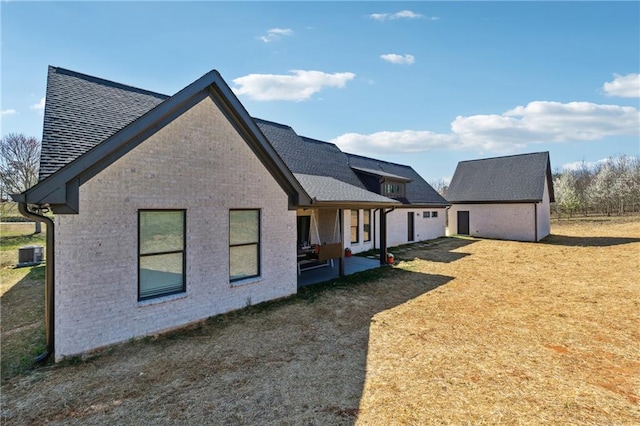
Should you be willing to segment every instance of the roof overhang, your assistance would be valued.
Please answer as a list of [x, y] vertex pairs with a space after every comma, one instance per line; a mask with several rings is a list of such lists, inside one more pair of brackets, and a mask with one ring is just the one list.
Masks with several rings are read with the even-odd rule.
[[397, 202], [382, 203], [378, 202], [368, 202], [346, 201], [341, 202], [339, 201], [324, 201], [312, 200], [312, 203], [308, 205], [302, 205], [298, 208], [310, 208], [355, 209], [365, 209], [388, 208], [394, 207], [395, 208], [399, 208], [403, 206], [401, 203]]
[[205, 98], [210, 97], [223, 113], [263, 164], [289, 196], [289, 208], [293, 209], [298, 205], [311, 203], [311, 199], [290, 171], [217, 71], [213, 70], [163, 102], [95, 147], [23, 193], [11, 196], [15, 201], [31, 204], [49, 206], [54, 213], [62, 214], [79, 213], [79, 187], [93, 177]]
[[539, 199], [537, 200], [475, 200], [455, 201], [449, 200], [451, 205], [458, 204], [526, 204], [539, 203], [543, 201]]

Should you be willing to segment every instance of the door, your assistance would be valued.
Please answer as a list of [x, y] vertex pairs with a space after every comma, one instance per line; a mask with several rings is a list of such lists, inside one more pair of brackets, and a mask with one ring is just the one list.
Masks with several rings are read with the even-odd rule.
[[458, 211], [457, 214], [457, 220], [458, 232], [456, 232], [460, 235], [469, 235], [469, 211]]
[[415, 217], [413, 212], [408, 212], [407, 214], [408, 224], [408, 228], [407, 241], [414, 241], [414, 217]]

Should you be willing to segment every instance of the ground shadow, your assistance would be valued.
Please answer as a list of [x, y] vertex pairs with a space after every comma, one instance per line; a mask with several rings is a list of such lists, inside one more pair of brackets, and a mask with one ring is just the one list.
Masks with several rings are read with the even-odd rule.
[[427, 244], [421, 243], [417, 243], [405, 246], [399, 251], [397, 250], [393, 252], [396, 259], [403, 260], [413, 260], [416, 258], [429, 261], [446, 263], [450, 263], [461, 259], [468, 256], [468, 253], [453, 252], [455, 250], [467, 246], [476, 242], [476, 240], [457, 238], [442, 238]]
[[[356, 421], [365, 383], [371, 321], [376, 314], [403, 304], [449, 282], [453, 277], [418, 273], [395, 268], [378, 268], [329, 282], [304, 288], [294, 297], [253, 306], [228, 314], [214, 317], [192, 330], [170, 333], [161, 337], [134, 342], [110, 350], [109, 354], [83, 362], [78, 361], [43, 373], [57, 377], [26, 383], [21, 388], [13, 387], [5, 394], [3, 415], [8, 423], [24, 424], [52, 419], [68, 419], [73, 417], [74, 421], [101, 424], [117, 423], [123, 420], [136, 424], [299, 424], [352, 424]], [[54, 386], [61, 381], [66, 384], [64, 405], [60, 402]], [[97, 411], [86, 407], [101, 407]]]
[[[0, 350], [0, 362], [3, 379], [19, 374], [33, 367], [35, 357], [40, 354], [44, 347], [44, 285], [45, 265], [30, 267], [28, 274], [21, 279], [0, 297], [0, 309], [2, 313], [2, 321], [0, 327], [0, 331], [2, 343]], [[7, 270], [2, 274], [8, 274], [15, 270]]]
[[575, 247], [608, 247], [621, 245], [640, 242], [640, 238], [628, 237], [585, 237], [558, 235], [552, 234], [540, 241], [540, 243], [554, 245], [559, 245]]

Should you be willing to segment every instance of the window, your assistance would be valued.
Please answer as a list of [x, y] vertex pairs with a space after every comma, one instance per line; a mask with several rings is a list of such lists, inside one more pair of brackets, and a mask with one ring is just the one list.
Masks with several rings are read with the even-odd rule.
[[260, 210], [256, 209], [250, 210], [230, 210], [229, 216], [230, 274], [230, 281], [236, 281], [248, 278], [260, 276]]
[[433, 218], [437, 218], [438, 216], [438, 211], [432, 211], [431, 213], [431, 217]]
[[351, 232], [351, 243], [358, 243], [359, 241], [359, 211], [357, 210], [351, 210], [351, 226], [350, 224]]
[[371, 226], [370, 228], [371, 220], [371, 210], [364, 210], [363, 213], [363, 242], [367, 242], [371, 241]]
[[139, 224], [138, 229], [139, 233], [138, 238], [139, 267], [138, 284], [138, 301], [186, 291], [185, 266], [186, 258], [185, 254], [186, 240], [185, 232], [186, 226], [186, 214], [184, 210], [140, 210], [138, 216]]
[[427, 218], [431, 217], [431, 215], [429, 211], [424, 211], [423, 214], [423, 218]]
[[392, 198], [400, 198], [405, 196], [405, 184], [391, 181], [388, 181], [382, 184], [382, 194], [380, 195], [386, 196]]

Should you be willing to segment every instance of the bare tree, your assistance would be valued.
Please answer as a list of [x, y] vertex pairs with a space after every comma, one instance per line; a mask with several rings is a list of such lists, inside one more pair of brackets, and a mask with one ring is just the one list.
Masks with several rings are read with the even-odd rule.
[[444, 179], [439, 179], [428, 183], [439, 193], [439, 194], [445, 198], [446, 198], [446, 194], [449, 186], [448, 182]]
[[[34, 137], [30, 137], [17, 133], [10, 133], [0, 139], [0, 198], [4, 201], [9, 199], [9, 195], [20, 193], [28, 189], [37, 183], [38, 179], [40, 151], [40, 142]], [[40, 233], [40, 222], [36, 222], [36, 233]]]

